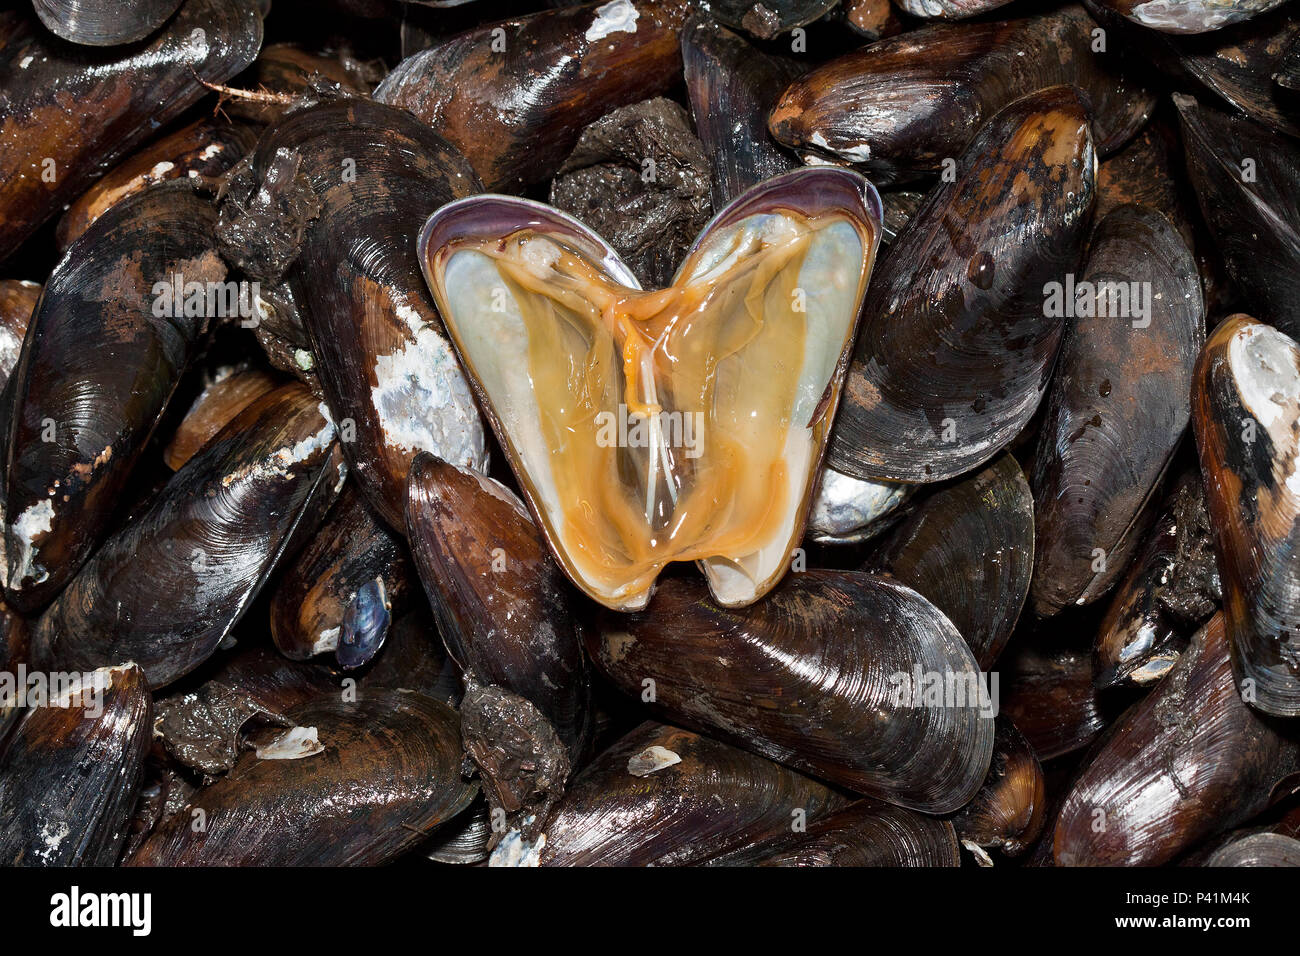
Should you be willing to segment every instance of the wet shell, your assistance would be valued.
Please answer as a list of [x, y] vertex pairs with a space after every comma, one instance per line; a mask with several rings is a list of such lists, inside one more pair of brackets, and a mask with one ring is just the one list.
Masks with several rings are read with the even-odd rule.
[[[1156, 689], [1116, 722], [1066, 798], [1055, 828], [1054, 853], [1057, 865], [1160, 865], [1205, 838], [1247, 820], [1296, 787], [1298, 745], [1255, 714], [1239, 697], [1233, 682], [1222, 615], [1216, 615], [1196, 637], [1180, 660]], [[1104, 828], [1094, 824], [1104, 818]]]
[[1205, 315], [1196, 263], [1178, 232], [1159, 212], [1138, 205], [1119, 207], [1097, 226], [1079, 289], [1089, 296], [1069, 302], [1072, 280], [1066, 281], [1063, 296], [1077, 314], [1066, 333], [1040, 432], [1032, 480], [1036, 510], [1036, 561], [1029, 602], [1036, 615], [1050, 617], [1070, 605], [1087, 605], [1105, 594], [1123, 572], [1144, 528], [1143, 516], [1188, 423], [1191, 373], [1204, 338]]
[[[1091, 52], [1095, 23], [1076, 5], [1045, 16], [997, 23], [928, 26], [882, 41], [823, 65], [792, 84], [775, 107], [770, 120], [773, 136], [794, 150], [857, 165], [880, 186], [940, 169], [946, 160], [957, 160], [988, 120], [1016, 99], [1058, 85], [1074, 85], [1094, 118], [1098, 149], [1105, 154], [1121, 147], [1145, 121], [1155, 104], [1154, 96], [1110, 68], [1111, 59]], [[958, 175], [966, 174], [969, 159], [958, 163]]]
[[616, 0], [542, 12], [497, 24], [486, 25], [441, 42], [402, 61], [374, 91], [375, 100], [409, 111], [460, 149], [489, 190], [509, 188], [549, 179], [572, 149], [582, 129], [612, 109], [665, 92], [680, 74], [679, 32], [691, 6], [683, 0]]
[[207, 295], [198, 309], [185, 308], [185, 286], [221, 282], [227, 271], [213, 247], [214, 209], [182, 182], [150, 189], [112, 208], [72, 245], [47, 282], [13, 378], [15, 410], [9, 429], [6, 491], [8, 596], [14, 606], [32, 612], [58, 593], [99, 542], [128, 483], [134, 465], [206, 330], [211, 312]]
[[334, 484], [335, 428], [318, 401], [296, 383], [276, 390], [249, 406], [180, 469], [140, 515], [108, 539], [40, 619], [33, 634], [33, 657], [49, 667], [84, 669], [124, 658], [138, 662], [155, 690], [184, 675], [210, 656], [238, 621], [277, 562], [302, 513]]
[[303, 229], [301, 247], [286, 276], [311, 338], [316, 371], [335, 421], [348, 431], [342, 446], [358, 485], [381, 517], [396, 529], [402, 528], [409, 463], [421, 449], [470, 468], [486, 465], [485, 435], [474, 402], [420, 274], [413, 238], [427, 215], [446, 202], [478, 190], [473, 174], [454, 148], [402, 111], [357, 98], [294, 111], [266, 132], [253, 158], [254, 189], [295, 194], [320, 212], [309, 224], [243, 215], [240, 203], [223, 206], [223, 222], [233, 243], [262, 241], [269, 232], [288, 227]]
[[151, 735], [151, 700], [140, 668], [129, 664], [77, 676], [57, 694], [51, 685], [49, 702], [31, 708], [0, 746], [0, 862], [7, 866], [115, 866], [126, 836]]
[[231, 420], [250, 404], [275, 388], [281, 382], [275, 376], [257, 368], [245, 367], [225, 370], [202, 390], [178, 426], [164, 452], [164, 461], [173, 471], [177, 470], [197, 452]]
[[803, 867], [817, 866], [890, 867], [955, 867], [960, 865], [960, 853], [952, 823], [893, 806], [862, 800], [820, 819], [808, 826], [806, 834], [793, 846], [766, 857], [759, 862], [760, 866]]
[[1295, 556], [1300, 544], [1300, 490], [1297, 466], [1300, 437], [1300, 348], [1291, 338], [1242, 314], [1226, 319], [1211, 336], [1197, 364], [1192, 395], [1193, 418], [1211, 524], [1214, 531], [1233, 666], [1243, 698], [1264, 712], [1281, 716], [1300, 716], [1300, 586], [1295, 575]]
[[1215, 867], [1300, 867], [1300, 840], [1278, 833], [1257, 833], [1237, 838], [1220, 848], [1206, 860], [1204, 866]]
[[790, 831], [798, 818], [811, 822], [847, 801], [821, 784], [774, 763], [716, 741], [661, 724], [645, 723], [617, 742], [578, 775], [544, 827], [543, 839], [530, 846], [507, 837], [493, 854], [492, 865], [601, 866], [689, 865], [710, 860], [718, 863]]
[[256, 135], [246, 127], [224, 122], [200, 120], [134, 153], [107, 173], [76, 200], [59, 220], [55, 239], [63, 250], [113, 205], [159, 182], [182, 178], [200, 181], [217, 177], [235, 165], [254, 146]]
[[1095, 185], [1095, 155], [1084, 107], [1071, 89], [1058, 87], [1020, 99], [987, 122], [960, 161], [955, 182], [938, 184], [884, 258], [864, 303], [858, 340], [828, 452], [830, 467], [863, 478], [929, 483], [958, 475], [989, 460], [1022, 430], [1039, 404], [1063, 334], [1063, 318], [1044, 315], [1044, 286], [1074, 269], [1084, 242]]
[[1038, 758], [1044, 761], [1085, 748], [1106, 728], [1109, 717], [1094, 685], [1092, 664], [1089, 653], [1065, 648], [1047, 649], [1013, 645], [1000, 667], [1005, 677], [1000, 713], [1015, 724], [1029, 742]]
[[953, 817], [952, 822], [963, 845], [974, 854], [980, 865], [994, 865], [988, 850], [997, 850], [1010, 857], [1018, 856], [1035, 843], [1045, 824], [1047, 796], [1045, 778], [1038, 759], [1027, 741], [1009, 720], [1000, 716], [996, 722], [994, 754], [988, 777], [975, 797]]
[[[935, 814], [965, 805], [980, 787], [991, 759], [994, 729], [973, 655], [948, 620], [919, 594], [887, 579], [860, 573], [810, 570], [792, 575], [763, 602], [737, 612], [712, 605], [702, 584], [685, 578], [665, 580], [645, 611], [625, 616], [606, 615], [587, 648], [595, 664], [624, 692], [640, 697], [652, 680], [654, 706], [673, 719], [866, 796]], [[937, 680], [941, 693], [937, 702], [925, 696]]]
[[1181, 34], [1197, 34], [1217, 30], [1267, 12], [1282, 4], [1286, 0], [1174, 0], [1170, 2], [1154, 3], [1149, 0], [1097, 0], [1143, 27], [1166, 33]]
[[760, 39], [770, 40], [797, 27], [806, 25], [828, 13], [836, 4], [837, 0], [764, 0], [760, 4], [750, 0], [710, 0], [707, 8], [711, 16], [727, 26], [744, 31]]
[[1011, 0], [899, 0], [898, 4], [901, 9], [913, 16], [927, 18], [962, 19], [979, 15], [1006, 5]]
[[1300, 147], [1244, 117], [1232, 116], [1198, 104], [1194, 99], [1176, 94], [1173, 98], [1179, 112], [1187, 158], [1187, 170], [1208, 227], [1228, 269], [1262, 319], [1292, 336], [1300, 334], [1300, 321], [1295, 316], [1294, 305], [1300, 295], [1300, 209], [1296, 198], [1300, 191]]
[[222, 82], [253, 62], [262, 37], [256, 0], [188, 0], [164, 30], [143, 45], [105, 50], [71, 47], [51, 39], [33, 18], [20, 20], [12, 13], [0, 16], [0, 117], [4, 117], [0, 148], [0, 260], [6, 257], [39, 225], [75, 199], [102, 172], [203, 95], [201, 81]]
[[[41, 296], [42, 286], [35, 282], [8, 279], [0, 281], [0, 389], [6, 384], [18, 362], [29, 323]], [[7, 421], [0, 421], [0, 431], [7, 431]]]
[[57, 36], [74, 43], [92, 46], [111, 46], [129, 43], [144, 38], [164, 23], [181, 5], [181, 0], [41, 0], [33, 0], [33, 7], [44, 25]]
[[1014, 458], [1005, 454], [980, 471], [929, 496], [907, 516], [869, 563], [922, 594], [949, 618], [971, 648], [981, 669], [991, 668], [1009, 639], [1028, 595], [1035, 548], [1033, 499], [1024, 475]]
[[[133, 866], [285, 866], [378, 865], [392, 860], [421, 842], [423, 835], [469, 807], [477, 788], [460, 777], [459, 719], [450, 707], [411, 691], [374, 691], [351, 704], [333, 697], [321, 698], [289, 713], [298, 730], [313, 729], [321, 750], [311, 755], [285, 759], [264, 759], [256, 751], [246, 752], [227, 776], [197, 791], [184, 811], [164, 823], [128, 862]], [[200, 810], [207, 825], [198, 833], [190, 823]]]

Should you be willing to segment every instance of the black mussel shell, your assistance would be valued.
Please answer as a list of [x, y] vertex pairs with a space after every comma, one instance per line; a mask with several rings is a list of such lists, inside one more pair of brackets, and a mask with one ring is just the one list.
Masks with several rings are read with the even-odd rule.
[[823, 817], [808, 826], [806, 832], [795, 840], [787, 839], [793, 845], [762, 858], [757, 865], [787, 867], [955, 867], [960, 865], [960, 852], [952, 823], [899, 807], [861, 799], [843, 809]]
[[1031, 746], [1010, 720], [1000, 716], [997, 720], [993, 760], [987, 777], [978, 794], [951, 819], [962, 845], [972, 852], [981, 865], [994, 865], [988, 850], [995, 850], [1012, 857], [1022, 854], [1038, 839], [1046, 821], [1047, 792], [1043, 770]]
[[93, 46], [114, 46], [140, 40], [162, 25], [181, 5], [182, 0], [70, 0], [32, 0], [35, 11], [47, 28], [62, 39], [79, 44]]

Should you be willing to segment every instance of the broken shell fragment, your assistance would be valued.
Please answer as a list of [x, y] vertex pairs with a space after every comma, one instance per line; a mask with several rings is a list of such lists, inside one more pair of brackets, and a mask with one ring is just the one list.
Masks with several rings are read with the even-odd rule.
[[419, 240], [421, 263], [453, 341], [527, 501], [563, 569], [585, 593], [611, 609], [643, 608], [662, 568], [671, 561], [698, 561], [718, 602], [730, 607], [753, 603], [779, 580], [800, 537], [880, 233], [880, 200], [857, 173], [822, 167], [794, 171], [752, 188], [719, 213], [698, 239], [669, 289], [644, 292], [606, 243], [579, 223], [546, 206], [508, 197], [485, 196], [446, 205], [429, 219]]

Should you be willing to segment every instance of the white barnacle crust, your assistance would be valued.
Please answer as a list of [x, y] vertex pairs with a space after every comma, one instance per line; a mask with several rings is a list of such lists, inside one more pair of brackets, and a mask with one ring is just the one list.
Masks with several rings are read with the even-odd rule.
[[617, 32], [636, 33], [639, 12], [629, 0], [612, 0], [596, 9], [594, 20], [588, 28], [585, 35], [586, 40], [590, 42], [599, 41]]
[[670, 766], [680, 763], [682, 759], [678, 754], [659, 745], [654, 745], [629, 758], [627, 766], [628, 773], [637, 777], [644, 777]]
[[1291, 494], [1300, 495], [1300, 443], [1295, 430], [1300, 419], [1300, 349], [1292, 339], [1270, 326], [1253, 323], [1238, 329], [1229, 341], [1228, 362], [1243, 407], [1267, 433], [1277, 454], [1291, 456], [1291, 470], [1284, 481]]
[[521, 831], [516, 829], [508, 832], [489, 856], [489, 867], [538, 867], [540, 863], [540, 854], [546, 843], [546, 835], [542, 833], [534, 844], [525, 840]]
[[319, 739], [317, 727], [294, 727], [287, 730], [268, 745], [256, 748], [256, 758], [263, 760], [290, 760], [306, 758], [322, 753], [325, 749]]
[[461, 467], [481, 468], [486, 458], [485, 439], [470, 389], [449, 342], [409, 307], [399, 305], [397, 312], [411, 330], [412, 338], [394, 352], [376, 358], [371, 399], [387, 444], [407, 452], [427, 451]]
[[16, 586], [28, 578], [39, 583], [47, 579], [49, 573], [37, 563], [38, 551], [35, 541], [37, 537], [51, 531], [54, 514], [53, 500], [43, 499], [23, 511], [14, 521], [10, 530], [17, 540], [19, 551], [17, 558], [16, 573], [12, 575], [12, 581]]

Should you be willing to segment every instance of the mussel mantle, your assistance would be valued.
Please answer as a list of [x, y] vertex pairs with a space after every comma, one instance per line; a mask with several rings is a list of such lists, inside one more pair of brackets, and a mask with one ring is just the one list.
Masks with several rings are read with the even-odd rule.
[[601, 237], [553, 208], [510, 197], [482, 196], [446, 205], [429, 219], [420, 237], [420, 260], [448, 330], [535, 516], [566, 573], [590, 596], [614, 610], [644, 607], [660, 571], [669, 561], [699, 561], [718, 602], [729, 607], [752, 603], [778, 581], [800, 536], [880, 234], [880, 204], [873, 187], [851, 171], [825, 168], [797, 170], [755, 186], [722, 211], [697, 239], [670, 288], [646, 293]]

